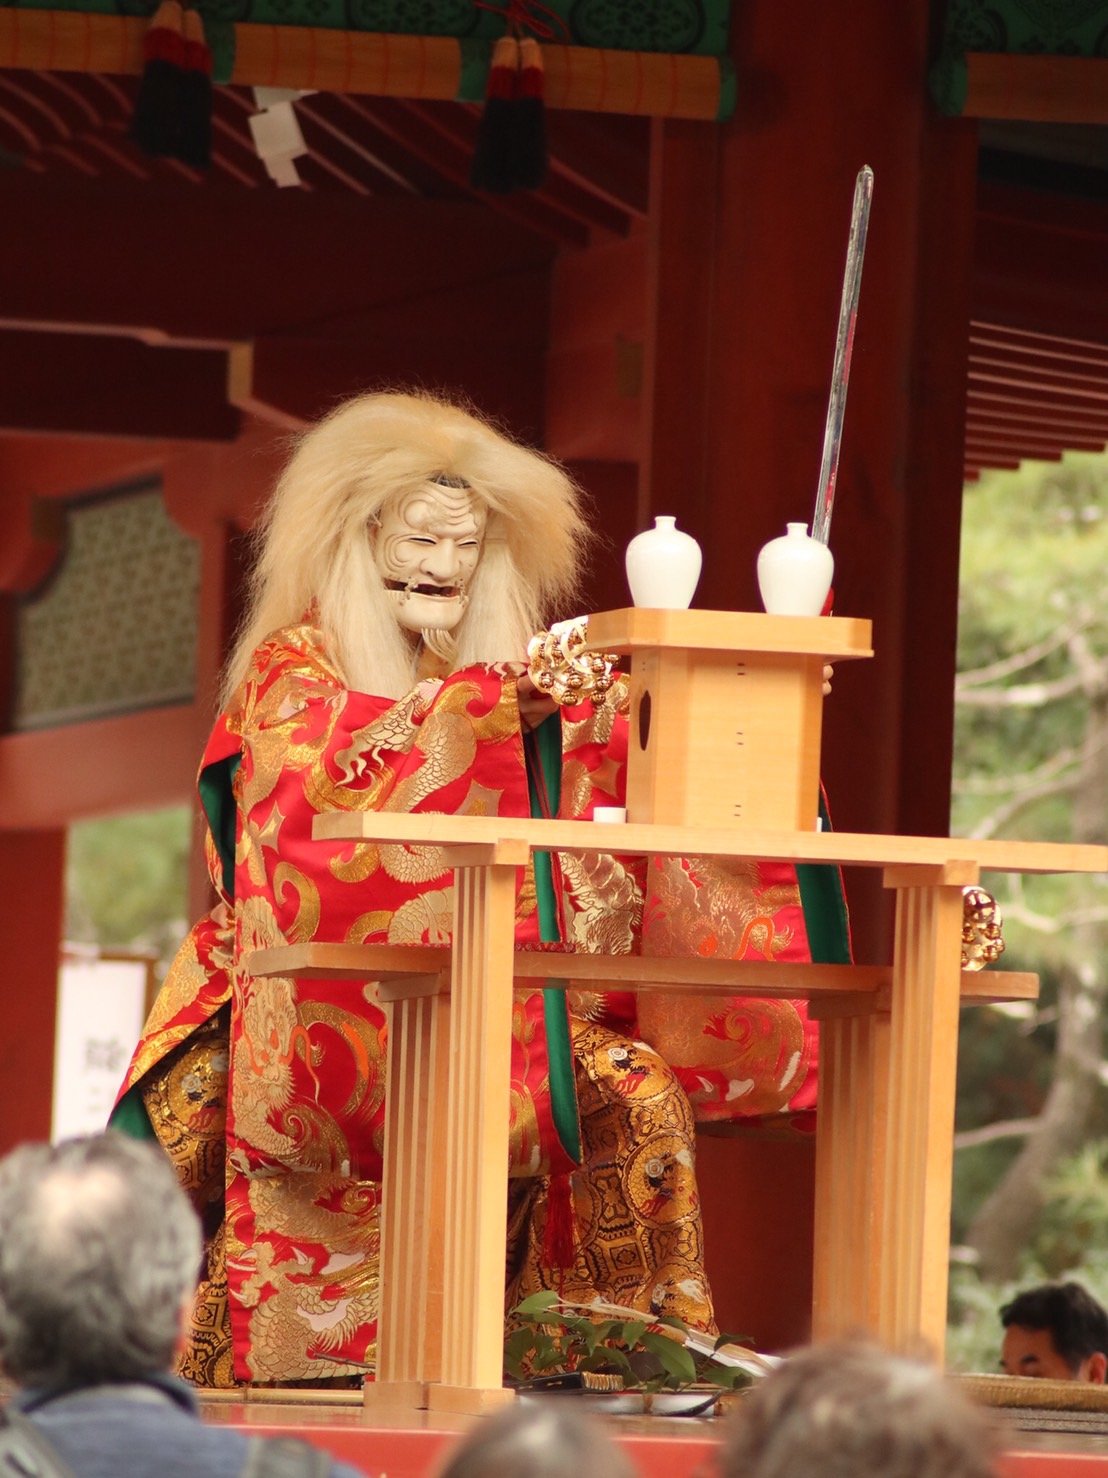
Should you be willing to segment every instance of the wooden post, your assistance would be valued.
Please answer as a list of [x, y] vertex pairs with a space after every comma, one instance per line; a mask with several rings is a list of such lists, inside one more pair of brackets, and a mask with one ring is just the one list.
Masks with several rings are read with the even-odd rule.
[[388, 1018], [388, 1042], [384, 1171], [382, 1185], [379, 1325], [376, 1381], [365, 1383], [364, 1397], [367, 1408], [419, 1409], [427, 1406], [428, 1383], [441, 1375], [444, 1211], [442, 1169], [445, 1153], [449, 1013], [446, 976], [434, 975], [406, 980], [401, 988], [379, 987]]
[[881, 1164], [887, 1102], [889, 1015], [870, 1004], [859, 1014], [839, 1015], [833, 1005], [811, 1002], [810, 1014], [821, 1022], [820, 1049], [821, 1094], [817, 1131], [812, 1330], [814, 1339], [844, 1337], [861, 1328], [876, 1327], [877, 1301], [874, 1283], [878, 1172]]
[[446, 849], [447, 860], [455, 866], [450, 1048], [448, 1094], [451, 1107], [442, 1167], [447, 1235], [445, 1249], [441, 1383], [429, 1386], [428, 1404], [432, 1410], [477, 1414], [512, 1398], [502, 1386], [514, 927], [517, 871], [530, 857], [527, 842], [505, 841]]
[[875, 1334], [891, 1348], [913, 1347], [922, 1339], [941, 1360], [945, 1340], [958, 1023], [961, 975], [962, 886], [977, 881], [978, 870], [973, 863], [934, 869], [893, 868], [885, 871], [886, 885], [897, 887], [887, 1125], [878, 1171], [880, 1269]]

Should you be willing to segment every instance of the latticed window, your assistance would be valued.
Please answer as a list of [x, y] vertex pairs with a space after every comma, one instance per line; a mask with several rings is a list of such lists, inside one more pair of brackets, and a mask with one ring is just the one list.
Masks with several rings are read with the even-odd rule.
[[25, 730], [119, 714], [193, 698], [200, 559], [198, 543], [174, 526], [164, 508], [160, 484], [154, 481], [70, 501], [66, 508], [64, 550], [46, 584], [19, 604], [17, 619], [14, 729]]

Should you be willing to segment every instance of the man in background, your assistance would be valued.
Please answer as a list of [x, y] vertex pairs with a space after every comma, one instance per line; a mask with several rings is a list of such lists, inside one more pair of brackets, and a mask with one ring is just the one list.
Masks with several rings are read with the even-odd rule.
[[1105, 1384], [1108, 1377], [1108, 1313], [1080, 1284], [1069, 1282], [1061, 1284], [1046, 1284], [1025, 1291], [1000, 1309], [1000, 1318], [1005, 1330], [1000, 1361], [1005, 1372], [1010, 1375]]
[[24, 1145], [0, 1160], [0, 1371], [18, 1388], [12, 1402], [80, 1478], [237, 1478], [250, 1459], [252, 1474], [264, 1473], [278, 1454], [288, 1463], [281, 1471], [310, 1478], [358, 1478], [358, 1470], [336, 1463], [308, 1444], [260, 1442], [228, 1427], [204, 1425], [190, 1389], [170, 1374], [191, 1303], [201, 1256], [200, 1222], [161, 1148], [110, 1132], [59, 1143]]

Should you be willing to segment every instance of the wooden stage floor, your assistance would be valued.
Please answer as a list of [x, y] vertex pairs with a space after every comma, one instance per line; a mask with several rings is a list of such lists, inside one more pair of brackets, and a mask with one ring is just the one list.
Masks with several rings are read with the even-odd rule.
[[[375, 1478], [427, 1478], [435, 1473], [452, 1445], [480, 1418], [433, 1416], [394, 1418], [364, 1411], [358, 1393], [338, 1393], [286, 1401], [274, 1391], [246, 1400], [224, 1397], [201, 1399], [205, 1421], [231, 1425], [257, 1435], [302, 1436]], [[726, 1415], [712, 1418], [607, 1417], [604, 1424], [632, 1461], [642, 1478], [713, 1478], [716, 1454], [728, 1419]], [[999, 1478], [1108, 1478], [1108, 1436], [1013, 1431], [1005, 1444]]]

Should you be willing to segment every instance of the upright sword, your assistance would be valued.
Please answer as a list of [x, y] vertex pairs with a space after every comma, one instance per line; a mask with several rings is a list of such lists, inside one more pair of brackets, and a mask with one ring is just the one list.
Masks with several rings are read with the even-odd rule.
[[853, 347], [858, 302], [874, 178], [872, 169], [867, 164], [857, 174], [840, 307], [832, 376], [824, 434], [822, 457], [811, 531], [812, 537], [827, 545], [834, 502], [842, 431]]

